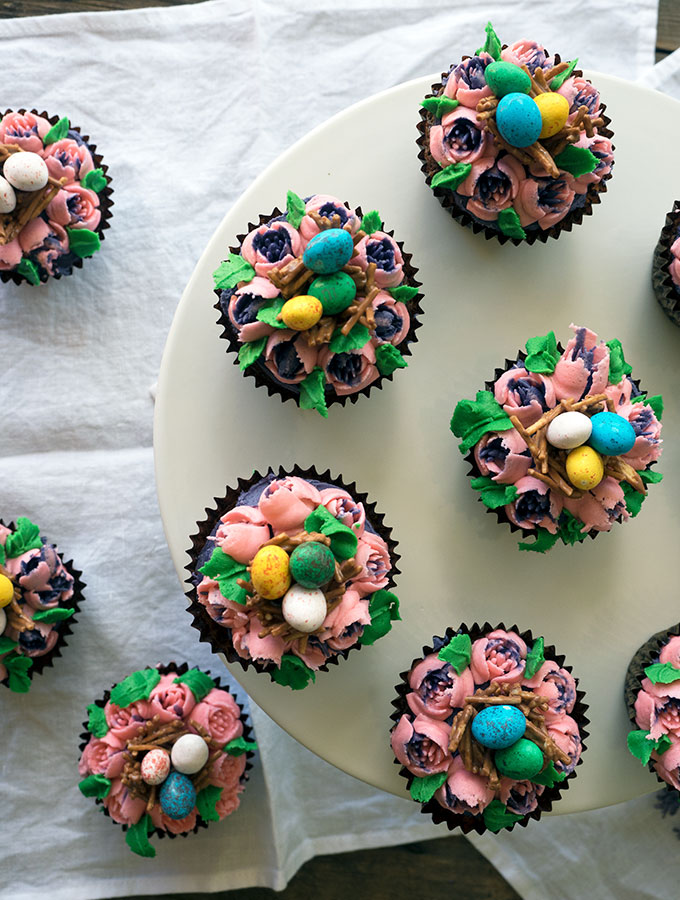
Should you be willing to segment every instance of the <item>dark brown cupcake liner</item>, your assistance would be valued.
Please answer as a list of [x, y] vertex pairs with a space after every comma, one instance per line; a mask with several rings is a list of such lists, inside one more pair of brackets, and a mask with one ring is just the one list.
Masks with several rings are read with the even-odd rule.
[[670, 320], [676, 325], [680, 326], [680, 291], [674, 284], [669, 269], [673, 259], [671, 248], [676, 239], [680, 225], [680, 201], [675, 200], [672, 211], [666, 215], [665, 223], [654, 251], [652, 267], [652, 283], [656, 299]]
[[[278, 395], [283, 403], [291, 398], [298, 405], [300, 393], [299, 384], [289, 385], [278, 381], [262, 361], [258, 359], [244, 370], [243, 375], [253, 378], [257, 387], [266, 387], [269, 396]], [[420, 292], [413, 298], [405, 302], [410, 318], [409, 330], [403, 340], [397, 346], [404, 357], [412, 355], [411, 345], [417, 343], [418, 339], [416, 332], [422, 325], [418, 318], [423, 312], [420, 302], [424, 295]], [[238, 353], [244, 344], [240, 341], [227, 313], [222, 310], [219, 298], [221, 290], [215, 289], [218, 300], [213, 306], [220, 314], [217, 324], [222, 326], [223, 330], [219, 337], [228, 341], [227, 352], [236, 355], [232, 363], [239, 366]], [[333, 390], [325, 395], [328, 409], [333, 405], [345, 405], [348, 400], [355, 404], [361, 395], [368, 396], [373, 388], [382, 389], [383, 380], [393, 381], [394, 372], [387, 376], [381, 375], [364, 388], [349, 394], [339, 395]], [[277, 207], [268, 215], [260, 214], [258, 224], [248, 223], [246, 234], [237, 234], [238, 245], [229, 248], [230, 252], [239, 255], [246, 235], [256, 228], [286, 216]], [[402, 242], [396, 241], [402, 254], [403, 260], [404, 284], [420, 288], [422, 283], [415, 278], [419, 271], [412, 263], [412, 254], [405, 251]], [[357, 206], [354, 210], [360, 218], [363, 214], [361, 207]], [[394, 238], [394, 230], [383, 232]]]
[[[74, 567], [73, 561], [65, 561], [62, 553], [57, 550], [57, 555], [66, 569], [73, 578], [73, 595], [66, 604], [66, 608], [73, 608], [75, 611], [73, 615], [59, 624], [58, 638], [53, 648], [46, 653], [38, 656], [28, 656], [22, 653], [20, 655], [32, 660], [32, 664], [26, 673], [32, 681], [34, 675], [41, 674], [45, 669], [53, 666], [54, 660], [62, 655], [61, 651], [67, 647], [66, 638], [72, 634], [71, 625], [77, 624], [77, 616], [80, 612], [80, 605], [85, 598], [82, 593], [86, 585], [82, 580], [82, 572]], [[9, 689], [9, 674], [0, 683]], [[6, 527], [15, 530], [15, 522], [10, 522]], [[0, 525], [6, 525], [1, 518]]]
[[[206, 519], [197, 523], [197, 532], [191, 536], [191, 548], [187, 551], [191, 562], [184, 568], [190, 573], [185, 583], [191, 586], [187, 594], [191, 603], [186, 610], [192, 614], [192, 627], [199, 631], [199, 641], [209, 643], [213, 652], [223, 654], [229, 663], [238, 663], [244, 671], [251, 667], [261, 673], [267, 673], [274, 683], [274, 673], [279, 670], [274, 662], [266, 663], [241, 657], [233, 647], [229, 630], [215, 622], [197, 599], [197, 587], [202, 577], [196, 570], [197, 560], [217, 522], [228, 511], [234, 508], [239, 495], [252, 487], [272, 472], [272, 467], [263, 475], [256, 470], [249, 479], [238, 478], [236, 487], [226, 486], [224, 497], [214, 498], [215, 508], [205, 508]], [[319, 474], [313, 466], [306, 470], [295, 464], [289, 469], [280, 466], [276, 474], [277, 478], [296, 476], [307, 480], [311, 479], [331, 484], [345, 490], [356, 500], [364, 505], [366, 519], [375, 531], [387, 544], [392, 564], [386, 589], [392, 590], [395, 586], [395, 578], [401, 573], [397, 564], [401, 557], [396, 549], [398, 544], [392, 537], [392, 528], [384, 524], [385, 515], [377, 511], [375, 502], [369, 502], [368, 495], [358, 490], [355, 482], [346, 483], [341, 476], [333, 476], [329, 469]], [[345, 660], [352, 650], [361, 650], [362, 645], [358, 642], [350, 647], [338, 651], [314, 672], [327, 672], [329, 665], [338, 665], [341, 658]]]
[[[188, 831], [176, 834], [160, 829], [153, 825], [149, 828], [148, 837], [155, 835], [160, 839], [181, 837], [185, 838], [190, 834], [198, 833], [199, 829], [207, 828], [210, 823], [206, 821], [197, 813], [195, 827]], [[175, 672], [179, 675], [185, 674], [189, 669], [189, 665], [185, 661], [178, 666], [174, 661], [145, 668], [156, 668], [163, 675]], [[246, 741], [250, 740], [253, 733], [253, 728], [243, 711], [245, 707], [237, 702], [243, 726], [243, 737]], [[253, 768], [252, 759], [256, 752], [252, 750], [246, 750], [246, 764], [244, 772], [239, 781], [240, 785], [245, 785], [249, 778], [249, 771]], [[80, 736], [79, 751], [81, 756], [92, 735], [88, 730], [88, 720], [82, 723], [83, 730]], [[95, 798], [95, 802], [111, 823], [126, 832], [129, 826], [114, 821], [100, 798]], [[95, 705], [103, 709], [110, 698], [111, 691], [115, 684], [112, 688], [105, 691], [103, 697], [94, 701]], [[226, 691], [236, 700], [236, 698], [227, 687], [223, 686], [219, 678], [213, 676], [211, 672], [206, 672], [214, 681], [218, 689]], [[230, 817], [226, 815], [221, 821]]]
[[[551, 788], [546, 787], [541, 795], [537, 797], [538, 804], [535, 810], [501, 830], [510, 831], [517, 825], [526, 828], [530, 819], [539, 820], [543, 812], [550, 812], [553, 803], [559, 800], [562, 792], [569, 789], [569, 782], [578, 775], [576, 769], [583, 763], [583, 755], [587, 748], [585, 741], [589, 734], [585, 727], [591, 722], [585, 715], [588, 708], [584, 701], [585, 692], [578, 689], [579, 680], [574, 676], [577, 687], [575, 704], [570, 716], [578, 723], [581, 742], [581, 754], [574, 770], [561, 782]], [[449, 831], [459, 828], [465, 835], [473, 831], [482, 834], [488, 831], [481, 816], [474, 817], [455, 813], [441, 806], [434, 797], [421, 805], [421, 813], [430, 816], [435, 824], [446, 823]], [[434, 636], [433, 642], [440, 641], [445, 645], [457, 634], [468, 634], [473, 642], [495, 630], [513, 631], [519, 635], [529, 648], [535, 643], [531, 629], [521, 632], [515, 624], [507, 628], [502, 622], [494, 626], [487, 622], [481, 625], [475, 622], [470, 627], [462, 623], [458, 629], [447, 627], [444, 637]], [[400, 682], [394, 687], [398, 697], [390, 703], [395, 709], [390, 718], [395, 724], [390, 730], [390, 735], [403, 715], [412, 715], [405, 696], [412, 691], [408, 681], [411, 669], [426, 656], [436, 652], [433, 646], [422, 646], [422, 655], [414, 659], [406, 671], [400, 673]], [[565, 656], [557, 653], [554, 645], [545, 645], [544, 650], [545, 660], [552, 660], [572, 674], [572, 667], [565, 664]], [[400, 767], [399, 774], [407, 780], [407, 792], [416, 777], [395, 758], [393, 763]]]
[[[101, 219], [95, 231], [99, 236], [102, 242], [105, 238], [104, 231], [111, 226], [109, 221], [113, 214], [110, 209], [114, 204], [111, 198], [113, 191], [107, 165], [103, 161], [102, 155], [96, 152], [96, 145], [90, 142], [89, 136], [82, 134], [80, 127], [72, 124], [69, 119], [69, 128], [79, 133], [91, 151], [95, 168], [101, 168], [108, 184], [98, 194], [100, 205]], [[0, 270], [0, 281], [7, 283], [11, 281], [18, 285], [24, 283], [30, 283], [25, 277], [14, 270]], [[40, 112], [36, 109], [30, 109], [29, 113], [46, 118], [53, 126], [59, 121], [60, 117], [55, 115], [48, 115], [46, 111]], [[45, 284], [69, 275], [58, 274], [48, 276], [47, 280], [40, 284]], [[28, 111], [22, 108], [17, 110], [7, 109], [0, 116], [0, 121], [8, 112], [16, 112], [23, 115]], [[72, 268], [82, 268], [84, 260], [79, 257], [72, 263]]]
[[[592, 207], [601, 202], [601, 195], [607, 191], [606, 182], [613, 176], [611, 171], [597, 183], [589, 185], [582, 205], [571, 211], [559, 222], [544, 230], [539, 227], [531, 230], [526, 230], [527, 237], [523, 239], [509, 237], [498, 230], [482, 224], [469, 213], [458, 205], [453, 198], [453, 192], [443, 187], [431, 188], [432, 192], [446, 211], [463, 226], [471, 228], [474, 234], [483, 233], [487, 240], [496, 239], [501, 245], [510, 242], [515, 245], [533, 244], [537, 241], [545, 243], [551, 238], [557, 239], [562, 231], [571, 231], [574, 225], [580, 225], [584, 217], [592, 214]], [[419, 148], [418, 158], [421, 162], [421, 170], [429, 187], [434, 175], [442, 169], [430, 153], [428, 135], [428, 128], [436, 124], [436, 118], [433, 113], [421, 108], [419, 121], [416, 126], [419, 133], [416, 143]], [[605, 125], [598, 129], [598, 135], [610, 139], [615, 133], [608, 127], [612, 120], [605, 115], [606, 107], [605, 103], [600, 103], [600, 113]], [[445, 79], [450, 72], [442, 72], [441, 81], [432, 85], [430, 96], [438, 96], [443, 92]], [[571, 76], [583, 77], [583, 71], [575, 68]], [[555, 62], [559, 63], [561, 59], [559, 54], [554, 54]], [[470, 56], [462, 56], [463, 61]]]

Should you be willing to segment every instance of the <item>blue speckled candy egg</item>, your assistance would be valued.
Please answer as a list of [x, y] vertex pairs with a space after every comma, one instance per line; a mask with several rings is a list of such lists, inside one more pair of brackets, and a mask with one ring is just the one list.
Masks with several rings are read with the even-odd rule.
[[507, 748], [517, 742], [524, 734], [526, 727], [526, 719], [524, 715], [516, 706], [508, 705], [487, 706], [478, 712], [472, 722], [472, 735], [481, 745], [494, 749]]
[[543, 126], [541, 112], [534, 99], [523, 93], [511, 93], [506, 95], [499, 101], [496, 111], [496, 123], [501, 136], [512, 146], [520, 148], [528, 147], [538, 139]]
[[636, 435], [633, 427], [627, 419], [613, 412], [604, 411], [591, 416], [592, 429], [591, 436], [588, 443], [598, 452], [603, 455], [622, 455], [631, 450], [636, 440]]
[[329, 229], [319, 233], [311, 239], [304, 250], [303, 262], [306, 267], [319, 274], [330, 274], [340, 271], [349, 261], [352, 255], [354, 246], [352, 237], [348, 232], [342, 229]]
[[172, 771], [162, 785], [159, 792], [159, 800], [162, 811], [170, 818], [178, 820], [182, 819], [190, 814], [195, 805], [196, 799], [196, 793], [193, 783], [187, 776], [176, 771]]

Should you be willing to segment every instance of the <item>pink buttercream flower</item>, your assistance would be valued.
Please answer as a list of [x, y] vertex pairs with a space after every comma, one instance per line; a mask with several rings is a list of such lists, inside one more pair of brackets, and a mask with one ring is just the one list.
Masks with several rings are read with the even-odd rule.
[[[240, 804], [238, 793], [234, 792], [223, 791], [223, 792], [216, 804], [215, 809], [220, 819], [221, 819], [231, 814], [237, 809]], [[242, 787], [236, 789], [240, 792]]]
[[0, 122], [0, 142], [4, 144], [17, 144], [22, 150], [42, 154], [43, 148], [43, 138], [51, 128], [50, 122], [45, 118], [29, 112], [22, 113], [14, 112], [8, 112]]
[[504, 507], [506, 513], [510, 521], [522, 528], [531, 530], [537, 527], [546, 528], [550, 533], [555, 534], [557, 530], [557, 521], [563, 507], [563, 499], [562, 495], [550, 490], [547, 484], [532, 476], [526, 475], [518, 480], [515, 484], [517, 495], [515, 500]]
[[240, 710], [236, 702], [229, 692], [215, 688], [209, 692], [203, 700], [195, 705], [189, 716], [189, 722], [203, 727], [212, 739], [222, 745], [243, 734], [243, 727], [240, 717]]
[[674, 284], [678, 287], [680, 284], [680, 238], [679, 236], [670, 247], [673, 258], [669, 266], [669, 271]]
[[182, 834], [190, 831], [195, 827], [196, 823], [197, 810], [195, 808], [185, 817], [181, 819], [174, 819], [164, 813], [159, 804], [154, 804], [150, 814], [153, 825], [160, 830], [165, 831], [171, 834]]
[[316, 487], [304, 479], [296, 476], [286, 476], [274, 480], [265, 488], [259, 499], [259, 508], [265, 518], [271, 525], [276, 533], [284, 531], [293, 534], [303, 529], [305, 518], [322, 503], [320, 493]]
[[268, 224], [264, 224], [248, 233], [241, 247], [241, 254], [255, 269], [257, 275], [264, 276], [273, 269], [282, 267], [302, 253], [302, 243], [299, 233], [290, 225], [283, 221], [275, 221]]
[[85, 143], [80, 143], [70, 138], [65, 138], [50, 144], [43, 149], [42, 154], [47, 166], [50, 175], [58, 180], [65, 176], [67, 182], [81, 181], [87, 173], [94, 169], [94, 164], [91, 152]]
[[516, 416], [524, 427], [528, 427], [540, 419], [544, 412], [557, 404], [555, 392], [551, 379], [537, 373], [527, 371], [520, 363], [500, 375], [494, 385], [494, 395], [497, 402], [501, 405], [508, 416]]
[[404, 714], [391, 734], [391, 745], [397, 759], [413, 774], [419, 777], [446, 771], [451, 762], [448, 746], [451, 726], [423, 715], [418, 715], [412, 720]]
[[680, 681], [667, 684], [659, 683], [655, 684], [648, 678], [644, 678], [641, 683], [641, 689], [638, 694], [635, 703], [636, 721], [641, 728], [650, 731], [650, 736], [655, 740], [665, 734], [671, 735], [674, 739], [680, 741]]
[[462, 106], [475, 109], [480, 100], [493, 94], [486, 82], [485, 70], [488, 65], [495, 61], [490, 54], [483, 52], [479, 54], [464, 60], [451, 70], [446, 80], [443, 95], [457, 100]]
[[521, 478], [525, 476], [529, 468], [534, 464], [526, 444], [517, 431], [513, 428], [502, 432], [487, 432], [474, 447], [474, 457], [481, 474], [485, 476], [491, 476], [492, 480], [502, 484], [513, 484]]
[[366, 530], [359, 540], [355, 558], [356, 562], [363, 567], [362, 572], [351, 581], [352, 587], [362, 595], [372, 593], [388, 585], [388, 575], [391, 568], [391, 563], [388, 546], [381, 536]]
[[521, 183], [513, 205], [519, 216], [522, 228], [537, 222], [541, 229], [545, 230], [563, 219], [568, 213], [573, 203], [575, 194], [573, 176], [568, 173], [561, 172], [558, 178], [529, 178]]
[[607, 476], [594, 488], [578, 499], [564, 497], [564, 508], [578, 519], [584, 523], [581, 532], [586, 533], [593, 529], [600, 531], [609, 531], [614, 523], [621, 516], [625, 521], [630, 517], [625, 504], [625, 496], [620, 484], [614, 478]]
[[101, 774], [112, 780], [121, 775], [125, 762], [125, 743], [117, 740], [110, 731], [103, 739], [91, 737], [82, 754], [78, 767], [80, 775], [84, 777], [90, 774]]
[[600, 96], [596, 88], [582, 76], [571, 76], [565, 80], [557, 92], [565, 97], [570, 105], [568, 123], [572, 122], [581, 106], [585, 106], [591, 119], [599, 117], [600, 111]]
[[151, 717], [158, 715], [161, 723], [186, 718], [196, 704], [194, 696], [187, 684], [181, 683], [175, 683], [176, 673], [171, 672], [161, 676], [160, 680], [149, 696], [149, 704]]
[[239, 562], [248, 563], [255, 555], [260, 548], [272, 535], [270, 528], [260, 509], [256, 507], [246, 506], [237, 506], [221, 517], [221, 523], [218, 528], [215, 537], [216, 544], [227, 554]]
[[583, 132], [579, 140], [574, 146], [589, 149], [598, 159], [597, 167], [591, 172], [580, 176], [574, 180], [574, 189], [577, 194], [584, 194], [590, 185], [599, 182], [610, 173], [614, 159], [612, 144], [610, 140], [596, 133], [590, 138]]
[[70, 600], [73, 595], [73, 578], [63, 565], [54, 545], [45, 544], [40, 548], [34, 548], [17, 557], [7, 559], [5, 564], [8, 571], [17, 580], [22, 592], [22, 601], [35, 610], [49, 609]]
[[248, 625], [248, 616], [244, 606], [226, 598], [221, 594], [218, 582], [204, 576], [197, 589], [197, 598], [199, 603], [204, 606], [213, 620], [224, 627], [245, 629]]
[[471, 214], [484, 221], [496, 221], [500, 211], [511, 207], [525, 178], [524, 166], [510, 154], [498, 159], [488, 156], [473, 162], [470, 174], [458, 187], [458, 193], [470, 198], [465, 209]]
[[40, 266], [50, 275], [54, 275], [57, 270], [56, 264], [61, 256], [68, 253], [70, 244], [68, 235], [63, 227], [55, 222], [49, 221], [48, 223], [50, 230], [41, 247], [34, 252], [35, 259]]
[[403, 259], [401, 251], [396, 241], [389, 235], [381, 231], [377, 231], [364, 237], [355, 245], [356, 255], [352, 257], [351, 264], [358, 266], [365, 272], [371, 262], [376, 263], [375, 278], [375, 284], [381, 288], [393, 287], [401, 283], [403, 279]]
[[320, 493], [320, 502], [340, 522], [353, 530], [357, 537], [361, 537], [364, 531], [365, 521], [365, 511], [362, 503], [354, 500], [349, 493], [339, 488], [325, 488]]
[[47, 206], [47, 215], [50, 221], [65, 227], [95, 230], [99, 224], [101, 217], [99, 206], [99, 197], [96, 192], [83, 187], [78, 183], [73, 182], [64, 185]]
[[297, 642], [288, 646], [287, 649], [291, 649], [293, 653], [297, 656], [312, 670], [316, 671], [328, 661], [329, 657], [334, 655], [330, 649], [326, 644], [321, 642], [317, 636], [315, 634], [308, 640], [305, 652], [301, 653]]
[[136, 824], [144, 814], [146, 809], [146, 801], [138, 797], [133, 797], [119, 777], [113, 779], [108, 795], [102, 800], [112, 819], [119, 824], [130, 825]]
[[[48, 624], [43, 622], [34, 622], [33, 628], [30, 634], [33, 644], [31, 649], [21, 648], [22, 655], [33, 658], [47, 654], [53, 649], [57, 642], [59, 636], [55, 625]], [[21, 636], [19, 632], [8, 626], [4, 634], [17, 642]], [[30, 617], [33, 611], [29, 606], [24, 606], [22, 611]], [[29, 632], [23, 632], [24, 639], [28, 636]]]
[[501, 781], [500, 800], [512, 814], [527, 816], [538, 807], [538, 797], [544, 792], [544, 787], [526, 780], [518, 781], [503, 777]]
[[325, 345], [320, 351], [318, 361], [320, 366], [324, 369], [328, 383], [332, 386], [338, 396], [354, 393], [369, 385], [379, 377], [379, 372], [375, 364], [375, 348], [370, 340], [362, 348], [344, 352], [332, 353], [329, 345]]
[[555, 767], [559, 772], [566, 771], [568, 775], [574, 770], [580, 758], [582, 750], [582, 743], [578, 725], [574, 719], [566, 714], [546, 723], [549, 734], [561, 750], [569, 755], [571, 762], [565, 766], [561, 761], [555, 762]]
[[357, 590], [348, 589], [342, 597], [341, 601], [326, 617], [324, 621], [324, 631], [319, 635], [320, 641], [327, 643], [328, 647], [338, 651], [346, 649], [356, 644], [363, 631], [363, 627], [371, 623], [368, 600], [363, 598]]
[[631, 464], [635, 469], [640, 470], [647, 468], [651, 463], [659, 459], [662, 451], [660, 434], [662, 427], [652, 407], [648, 403], [640, 402], [631, 405], [629, 409], [618, 409], [621, 414], [628, 413], [627, 417], [635, 432], [636, 436], [635, 443], [630, 451], [621, 457]]
[[557, 363], [552, 376], [552, 381], [555, 391], [555, 396], [558, 401], [566, 398], [581, 399], [589, 394], [603, 393], [608, 383], [609, 369], [609, 350], [604, 341], [599, 341], [595, 333], [584, 327], [577, 326], [572, 323], [570, 327], [575, 333]]
[[680, 669], [680, 637], [676, 636], [670, 638], [660, 651], [659, 658], [659, 663], [668, 663], [676, 668]]
[[273, 333], [275, 329], [271, 326], [257, 319], [257, 314], [267, 301], [278, 297], [280, 292], [268, 278], [256, 276], [249, 282], [243, 285], [232, 293], [228, 302], [228, 315], [231, 322], [238, 333], [238, 339], [242, 342], [251, 342]]
[[226, 791], [234, 791], [238, 786], [241, 778], [245, 771], [247, 757], [245, 753], [238, 756], [232, 756], [226, 753], [222, 753], [215, 760], [210, 769], [210, 776], [209, 780], [211, 784], [222, 788]]
[[437, 791], [435, 797], [442, 806], [457, 814], [467, 813], [476, 816], [480, 815], [494, 798], [494, 791], [489, 788], [488, 779], [480, 775], [473, 774], [465, 769], [460, 756], [455, 756], [449, 770], [447, 779]]
[[549, 57], [545, 48], [541, 45], [534, 41], [526, 39], [520, 39], [501, 51], [501, 59], [505, 62], [509, 62], [521, 67], [525, 64], [532, 74], [537, 68], [550, 69], [554, 63], [553, 57]]
[[291, 647], [291, 642], [284, 641], [281, 637], [269, 634], [264, 637], [259, 636], [264, 627], [257, 615], [250, 615], [246, 627], [239, 626], [232, 628], [232, 641], [234, 648], [239, 655], [246, 659], [261, 660], [266, 663], [273, 662], [280, 666], [282, 655]]
[[546, 721], [550, 721], [563, 714], [572, 712], [576, 699], [576, 683], [570, 672], [560, 666], [553, 660], [546, 660], [531, 679], [524, 681], [526, 688], [548, 699], [549, 707], [545, 714]]
[[388, 292], [380, 291], [372, 301], [376, 326], [374, 334], [377, 343], [390, 343], [394, 345], [400, 344], [405, 338], [408, 332], [410, 324], [410, 318], [408, 310], [405, 304], [401, 302], [396, 302]]
[[331, 195], [318, 194], [311, 197], [305, 204], [305, 212], [298, 229], [305, 243], [321, 231], [319, 227], [309, 213], [316, 212], [321, 216], [331, 218], [335, 215], [339, 215], [341, 227], [349, 224], [349, 230], [352, 235], [358, 231], [360, 226], [360, 220], [355, 211], [349, 207], [337, 198]]
[[479, 685], [491, 681], [501, 683], [512, 683], [520, 681], [526, 665], [525, 661], [527, 649], [526, 644], [519, 635], [514, 632], [507, 632], [499, 629], [491, 632], [486, 636], [478, 639], [472, 643], [470, 666], [475, 683]]
[[16, 268], [21, 261], [22, 255], [22, 249], [17, 237], [10, 242], [4, 245], [0, 246], [0, 270], [5, 271]]
[[493, 157], [497, 154], [491, 134], [483, 128], [483, 124], [475, 110], [460, 106], [442, 118], [441, 125], [432, 126], [429, 133], [430, 151], [433, 157], [442, 168], [455, 163], [472, 163], [483, 157]]
[[668, 750], [659, 757], [654, 751], [652, 754], [654, 761], [654, 768], [661, 778], [677, 790], [680, 791], [680, 742], [674, 742]]
[[140, 700], [122, 708], [108, 701], [104, 708], [106, 721], [109, 727], [109, 731], [107, 735], [124, 745], [136, 736], [141, 726], [152, 717], [151, 707], [148, 701]]
[[278, 330], [271, 334], [266, 345], [264, 357], [266, 366], [277, 380], [286, 384], [296, 384], [302, 381], [314, 368], [317, 363], [318, 352], [316, 347], [309, 346], [299, 332], [284, 329]]
[[50, 227], [43, 217], [37, 217], [26, 224], [19, 233], [18, 238], [19, 242], [24, 253], [28, 253], [40, 247], [44, 242], [50, 233]]
[[463, 707], [466, 696], [471, 696], [475, 691], [474, 679], [468, 666], [458, 675], [450, 664], [439, 659], [437, 654], [433, 653], [427, 656], [413, 667], [409, 675], [409, 684], [412, 692], [405, 696], [409, 707], [415, 715], [423, 714], [435, 719], [446, 719], [455, 710]]

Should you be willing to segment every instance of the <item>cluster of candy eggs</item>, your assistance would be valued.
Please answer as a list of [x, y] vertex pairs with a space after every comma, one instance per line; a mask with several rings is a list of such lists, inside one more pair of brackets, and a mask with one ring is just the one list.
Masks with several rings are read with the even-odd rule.
[[7, 618], [4, 608], [12, 602], [14, 595], [14, 585], [10, 578], [3, 574], [0, 574], [0, 634], [2, 634], [7, 624]]
[[184, 734], [172, 746], [170, 753], [161, 748], [150, 750], [143, 757], [141, 763], [141, 777], [146, 784], [154, 786], [161, 785], [158, 798], [162, 811], [170, 818], [178, 820], [187, 817], [194, 807], [196, 800], [196, 790], [189, 776], [198, 773], [208, 761], [209, 749], [203, 738], [195, 734]]
[[297, 546], [289, 556], [281, 547], [274, 545], [263, 546], [256, 554], [250, 566], [250, 576], [254, 590], [263, 598], [269, 600], [281, 600], [281, 610], [284, 620], [294, 629], [303, 633], [312, 633], [321, 627], [327, 615], [327, 602], [321, 587], [329, 582], [335, 571], [335, 559], [329, 547], [318, 542], [310, 541]]
[[27, 151], [19, 151], [12, 154], [5, 160], [0, 178], [0, 214], [11, 213], [16, 207], [17, 199], [15, 191], [34, 192], [42, 189], [47, 185], [49, 174], [45, 161], [39, 154]]
[[636, 434], [629, 421], [616, 413], [605, 411], [597, 413], [591, 417], [576, 411], [568, 411], [556, 416], [548, 425], [546, 432], [547, 441], [556, 448], [569, 451], [566, 460], [566, 469], [569, 480], [574, 487], [584, 491], [591, 490], [599, 484], [604, 476], [604, 464], [601, 456], [619, 456], [631, 451], [636, 439]]
[[511, 146], [519, 148], [528, 147], [540, 139], [547, 139], [557, 134], [566, 125], [569, 114], [569, 103], [565, 97], [552, 91], [538, 94], [535, 98], [529, 96], [532, 86], [531, 79], [525, 71], [515, 64], [498, 60], [487, 67], [485, 73], [487, 83], [499, 101], [496, 111], [496, 123], [501, 136]]
[[303, 264], [318, 276], [310, 284], [307, 294], [293, 297], [285, 302], [281, 310], [281, 319], [288, 328], [297, 331], [304, 331], [314, 327], [323, 316], [336, 316], [351, 305], [356, 296], [356, 286], [352, 278], [342, 270], [352, 257], [354, 245], [351, 235], [343, 229], [329, 229], [319, 233], [309, 241], [303, 255]]
[[524, 737], [526, 726], [526, 717], [516, 706], [506, 705], [487, 706], [476, 714], [471, 726], [472, 736], [483, 746], [494, 750], [494, 764], [499, 774], [517, 780], [530, 780], [542, 770], [545, 762], [543, 754], [538, 745]]

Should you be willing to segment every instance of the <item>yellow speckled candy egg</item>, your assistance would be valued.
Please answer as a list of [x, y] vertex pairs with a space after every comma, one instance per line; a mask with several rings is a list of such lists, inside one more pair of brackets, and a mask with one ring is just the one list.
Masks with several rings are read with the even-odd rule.
[[541, 140], [555, 135], [563, 128], [567, 121], [569, 114], [569, 103], [564, 96], [555, 92], [548, 92], [537, 95], [534, 99], [540, 110], [542, 121], [542, 128], [539, 136]]
[[262, 547], [256, 554], [251, 565], [250, 575], [253, 586], [259, 595], [266, 599], [276, 599], [282, 597], [287, 591], [291, 584], [289, 556], [281, 547], [272, 545]]
[[0, 573], [0, 609], [10, 604], [14, 596], [14, 585], [10, 578]]
[[600, 483], [604, 475], [604, 467], [601, 457], [592, 447], [584, 445], [573, 449], [568, 455], [566, 461], [566, 469], [569, 480], [574, 487], [584, 491], [593, 489]]
[[296, 331], [305, 331], [316, 325], [323, 313], [323, 306], [319, 299], [310, 295], [300, 295], [290, 299], [282, 306], [281, 315], [284, 324], [289, 328]]

